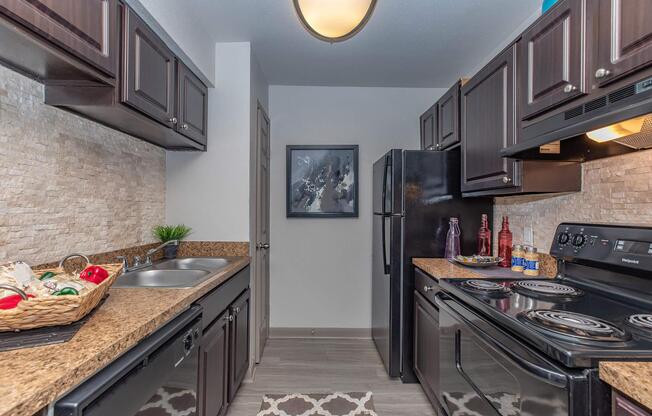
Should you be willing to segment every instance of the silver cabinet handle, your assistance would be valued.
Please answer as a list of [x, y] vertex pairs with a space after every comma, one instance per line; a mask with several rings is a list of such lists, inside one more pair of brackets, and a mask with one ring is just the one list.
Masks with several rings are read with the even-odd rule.
[[168, 119], [168, 122], [173, 123], [171, 124], [176, 125], [178, 123], [178, 119], [175, 117], [173, 117]]
[[233, 315], [228, 315], [224, 317], [224, 320], [228, 322], [232, 322], [234, 319]]
[[441, 144], [439, 143], [437, 143], [436, 146], [437, 149], [440, 149], [441, 148]]
[[611, 71], [604, 68], [599, 68], [595, 73], [595, 78], [600, 79], [604, 78], [610, 75], [611, 75]]
[[242, 310], [241, 309], [240, 307], [235, 307], [234, 310], [234, 314], [237, 314], [235, 315], [240, 314], [238, 313]]
[[427, 286], [424, 286], [424, 291], [427, 292], [432, 291], [433, 289], [433, 287], [429, 286], [425, 285]]
[[187, 130], [188, 129], [188, 125], [185, 123], [184, 122], [181, 126], [181, 127], [183, 130]]
[[564, 88], [564, 92], [566, 93], [570, 93], [573, 92], [577, 90], [577, 87], [571, 84], [567, 84]]
[[512, 180], [512, 179], [506, 176], [502, 178], [502, 182], [506, 184], [510, 183]]

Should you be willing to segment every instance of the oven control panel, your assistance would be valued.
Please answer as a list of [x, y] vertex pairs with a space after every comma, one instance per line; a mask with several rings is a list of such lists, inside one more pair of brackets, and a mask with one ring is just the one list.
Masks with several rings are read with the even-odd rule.
[[558, 258], [571, 259], [580, 259], [603, 263], [607, 263], [623, 267], [644, 270], [652, 270], [652, 227], [644, 227], [568, 223], [563, 223], [558, 226], [551, 248], [550, 254]]

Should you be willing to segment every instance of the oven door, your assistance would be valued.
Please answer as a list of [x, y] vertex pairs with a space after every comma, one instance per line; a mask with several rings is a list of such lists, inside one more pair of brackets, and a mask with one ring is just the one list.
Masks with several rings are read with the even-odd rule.
[[443, 295], [438, 295], [436, 302], [440, 309], [440, 382], [441, 394], [440, 401], [449, 416], [527, 416], [569, 416], [569, 376], [559, 368], [459, 303]]

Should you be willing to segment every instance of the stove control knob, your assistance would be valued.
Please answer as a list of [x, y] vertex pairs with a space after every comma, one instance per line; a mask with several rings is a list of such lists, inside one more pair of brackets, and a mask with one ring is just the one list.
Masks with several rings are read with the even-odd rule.
[[573, 237], [572, 242], [573, 246], [578, 247], [580, 247], [584, 245], [586, 241], [586, 237], [584, 235], [580, 234], [575, 234]]
[[566, 232], [562, 232], [558, 237], [558, 242], [560, 245], [564, 245], [568, 243], [570, 239], [570, 234]]

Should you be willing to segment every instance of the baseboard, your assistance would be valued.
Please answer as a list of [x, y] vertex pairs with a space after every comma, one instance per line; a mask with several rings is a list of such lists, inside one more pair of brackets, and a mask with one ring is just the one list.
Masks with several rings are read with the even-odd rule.
[[298, 338], [327, 338], [360, 339], [371, 339], [371, 328], [270, 328], [269, 337], [271, 339]]

